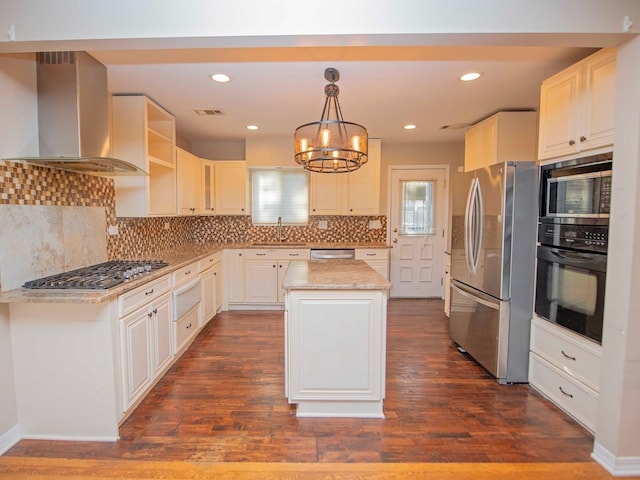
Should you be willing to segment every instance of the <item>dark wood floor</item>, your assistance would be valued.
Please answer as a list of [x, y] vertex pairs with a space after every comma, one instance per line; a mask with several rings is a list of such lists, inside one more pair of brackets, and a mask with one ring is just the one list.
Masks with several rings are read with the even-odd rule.
[[284, 397], [282, 312], [224, 312], [210, 322], [193, 344], [121, 427], [121, 439], [113, 443], [65, 442], [22, 440], [4, 455], [11, 456], [206, 462], [590, 462], [593, 439], [585, 430], [526, 385], [499, 385], [477, 365], [457, 351], [448, 338], [447, 319], [442, 313], [442, 302], [438, 300], [391, 300], [389, 304], [387, 368], [387, 396], [385, 402], [385, 419], [298, 419]]

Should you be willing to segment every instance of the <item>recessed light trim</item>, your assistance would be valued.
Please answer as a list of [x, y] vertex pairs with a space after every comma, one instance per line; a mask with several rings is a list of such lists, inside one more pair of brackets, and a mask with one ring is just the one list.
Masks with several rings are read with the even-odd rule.
[[210, 78], [214, 81], [218, 83], [226, 83], [230, 81], [230, 77], [228, 75], [221, 73], [215, 73], [210, 75]]
[[478, 72], [469, 72], [464, 74], [459, 77], [460, 80], [466, 82], [476, 80], [481, 77], [482, 74]]
[[417, 126], [413, 124], [407, 124], [406, 126], [405, 124], [403, 128], [406, 130], [412, 130], [417, 128]]
[[251, 130], [257, 130], [260, 128], [256, 125], [248, 125], [247, 124], [246, 129]]

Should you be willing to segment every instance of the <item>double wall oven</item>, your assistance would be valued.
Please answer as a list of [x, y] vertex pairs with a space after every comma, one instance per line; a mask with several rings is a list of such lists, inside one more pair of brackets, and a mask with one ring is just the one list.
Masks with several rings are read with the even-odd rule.
[[538, 234], [535, 312], [540, 317], [569, 329], [597, 343], [602, 341], [611, 188], [612, 170], [612, 154], [604, 154], [581, 159], [543, 166], [541, 170], [540, 207]]

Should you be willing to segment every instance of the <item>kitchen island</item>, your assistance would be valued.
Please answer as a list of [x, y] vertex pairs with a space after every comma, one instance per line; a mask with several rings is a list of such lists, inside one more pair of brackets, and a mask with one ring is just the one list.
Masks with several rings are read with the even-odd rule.
[[289, 403], [297, 404], [297, 417], [339, 417], [384, 418], [383, 403], [385, 392], [386, 352], [386, 324], [387, 294], [392, 285], [362, 260], [303, 260], [290, 262], [283, 284], [285, 291], [285, 391]]

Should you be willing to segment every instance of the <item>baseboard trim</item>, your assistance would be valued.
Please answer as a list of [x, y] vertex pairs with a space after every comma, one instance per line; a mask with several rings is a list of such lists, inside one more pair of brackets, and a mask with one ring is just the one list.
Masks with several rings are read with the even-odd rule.
[[18, 442], [21, 438], [20, 426], [16, 425], [10, 429], [6, 432], [0, 436], [0, 455], [2, 455]]
[[640, 457], [616, 457], [604, 447], [598, 443], [594, 441], [594, 448], [591, 457], [610, 473], [615, 476], [636, 476], [640, 475]]

